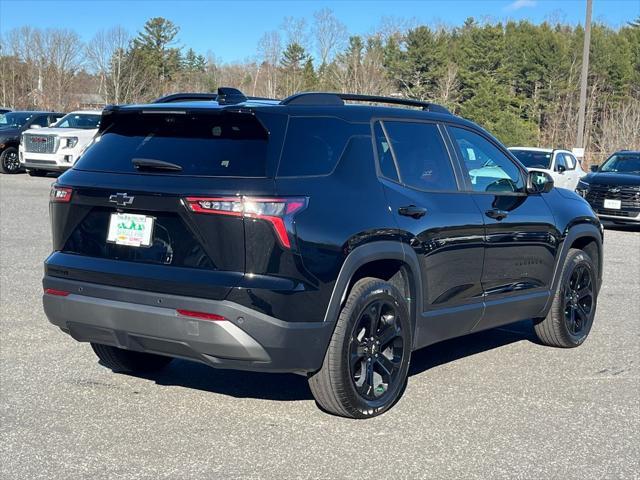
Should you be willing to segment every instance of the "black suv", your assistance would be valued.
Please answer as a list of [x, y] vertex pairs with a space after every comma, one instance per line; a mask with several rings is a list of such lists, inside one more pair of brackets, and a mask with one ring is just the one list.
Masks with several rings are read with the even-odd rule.
[[640, 151], [623, 150], [613, 154], [600, 166], [591, 166], [591, 173], [584, 177], [579, 181], [576, 189], [577, 193], [586, 199], [600, 218], [604, 220], [616, 223], [640, 226]]
[[[452, 115], [441, 106], [411, 100], [336, 93], [301, 93], [281, 101], [247, 98], [233, 89], [220, 89], [217, 96], [175, 95], [147, 105], [107, 107], [94, 143], [74, 167], [61, 176], [50, 192], [54, 250], [45, 262], [44, 307], [49, 320], [78, 341], [89, 341], [103, 364], [117, 371], [150, 371], [164, 367], [174, 357], [199, 361], [214, 367], [304, 374], [320, 407], [337, 415], [359, 418], [373, 417], [389, 409], [403, 393], [412, 351], [443, 340], [530, 318], [542, 343], [559, 347], [576, 347], [586, 339], [593, 322], [602, 269], [602, 227], [587, 203], [573, 192], [555, 188], [546, 173], [528, 172], [502, 144], [475, 124]], [[382, 103], [417, 108], [382, 107]]]

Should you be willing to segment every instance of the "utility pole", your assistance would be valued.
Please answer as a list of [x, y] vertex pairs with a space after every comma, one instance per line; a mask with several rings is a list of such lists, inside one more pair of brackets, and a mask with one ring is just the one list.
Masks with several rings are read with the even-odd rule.
[[[584, 149], [585, 116], [586, 110], [587, 83], [588, 77], [591, 28], [592, 4], [592, 0], [587, 0], [585, 28], [583, 50], [580, 90], [578, 120], [578, 125], [576, 147], [579, 149]], [[582, 150], [583, 156], [584, 154], [584, 150]]]

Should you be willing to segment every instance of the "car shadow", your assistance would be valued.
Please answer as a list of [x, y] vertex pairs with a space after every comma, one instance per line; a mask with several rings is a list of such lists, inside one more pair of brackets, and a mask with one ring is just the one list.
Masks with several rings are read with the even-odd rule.
[[640, 231], [640, 225], [617, 224], [612, 222], [602, 222], [606, 230], [612, 230], [624, 232], [636, 232]]
[[[145, 378], [163, 386], [177, 386], [240, 398], [251, 398], [282, 401], [313, 400], [305, 377], [293, 374], [264, 373], [217, 369], [195, 362], [177, 359], [166, 368], [154, 374], [135, 375], [139, 378]], [[409, 375], [414, 376], [441, 365], [516, 342], [524, 340], [538, 343], [529, 320], [504, 327], [493, 329], [446, 341], [427, 347], [413, 353]]]

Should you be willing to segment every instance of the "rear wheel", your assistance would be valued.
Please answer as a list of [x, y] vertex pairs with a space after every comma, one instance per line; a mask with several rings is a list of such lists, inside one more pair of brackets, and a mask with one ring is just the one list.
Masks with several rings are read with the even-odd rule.
[[4, 150], [0, 156], [0, 169], [3, 173], [7, 174], [11, 174], [18, 173], [21, 169], [18, 154], [18, 150], [14, 147], [9, 147]]
[[406, 385], [412, 344], [412, 331], [407, 302], [395, 286], [378, 279], [366, 277], [355, 284], [341, 312], [321, 369], [309, 378], [309, 385], [316, 400], [323, 409], [336, 415], [353, 418], [368, 418], [381, 414], [393, 406], [403, 394]]
[[92, 348], [102, 364], [116, 372], [132, 373], [139, 372], [151, 372], [159, 370], [163, 368], [171, 362], [173, 358], [153, 354], [122, 349], [116, 347], [93, 343], [90, 344]]
[[43, 170], [31, 169], [27, 171], [29, 176], [36, 177], [42, 177], [46, 176], [48, 172]]
[[535, 324], [535, 332], [542, 343], [551, 346], [569, 348], [581, 345], [587, 337], [591, 329], [595, 315], [597, 299], [596, 268], [591, 258], [583, 250], [571, 249], [568, 254], [564, 264], [561, 279], [557, 288], [552, 306], [546, 318]]

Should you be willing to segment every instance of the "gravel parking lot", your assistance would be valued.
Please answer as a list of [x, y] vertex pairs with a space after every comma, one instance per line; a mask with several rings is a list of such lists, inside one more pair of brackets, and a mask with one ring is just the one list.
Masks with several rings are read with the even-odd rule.
[[604, 285], [592, 334], [580, 349], [562, 350], [537, 345], [527, 322], [439, 344], [414, 354], [411, 375], [405, 396], [391, 412], [369, 421], [353, 421], [330, 416], [317, 409], [304, 378], [298, 376], [219, 371], [187, 361], [176, 361], [162, 374], [146, 378], [112, 373], [99, 365], [88, 344], [79, 344], [48, 323], [41, 307], [42, 262], [51, 249], [47, 207], [50, 178], [1, 175], [0, 180], [1, 347], [0, 356], [1, 417], [0, 422], [0, 476], [4, 478], [398, 478], [639, 478], [640, 466], [640, 233], [624, 229], [606, 231]]

